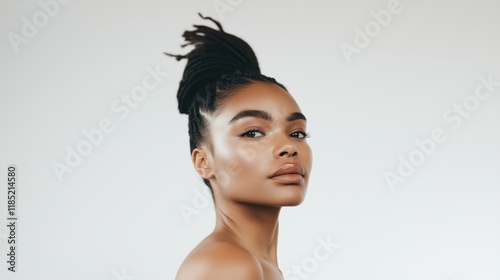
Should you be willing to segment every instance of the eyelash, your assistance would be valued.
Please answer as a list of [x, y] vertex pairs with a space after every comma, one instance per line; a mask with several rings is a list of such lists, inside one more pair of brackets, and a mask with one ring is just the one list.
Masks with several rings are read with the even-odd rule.
[[310, 137], [309, 133], [308, 133], [304, 131], [301, 130], [299, 131], [292, 132], [292, 134], [296, 133], [300, 133], [303, 134], [303, 137], [298, 139], [303, 139], [308, 138]]
[[[249, 133], [252, 132], [258, 132], [264, 135], [265, 135], [262, 131], [255, 129], [251, 129], [247, 130], [239, 136], [246, 138], [258, 138], [256, 137], [248, 137]], [[303, 134], [303, 137], [297, 137], [298, 139], [302, 139], [309, 138], [310, 136], [309, 134], [301, 130], [297, 131], [295, 131], [291, 133], [291, 135], [296, 133], [300, 133]]]
[[257, 138], [255, 137], [249, 137], [248, 135], [252, 132], [258, 132], [262, 134], [265, 134], [261, 131], [256, 129], [249, 129], [247, 130], [239, 136], [246, 138]]

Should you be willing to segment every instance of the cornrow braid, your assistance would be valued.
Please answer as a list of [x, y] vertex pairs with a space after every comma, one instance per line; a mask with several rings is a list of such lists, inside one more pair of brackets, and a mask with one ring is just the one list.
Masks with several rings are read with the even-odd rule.
[[[201, 13], [197, 13], [201, 18], [210, 20], [217, 25], [218, 30], [202, 25], [193, 25], [197, 29], [190, 31], [185, 31], [182, 35], [188, 43], [181, 45], [182, 48], [192, 44], [194, 47], [190, 52], [184, 55], [176, 55], [164, 52], [167, 56], [175, 57], [177, 61], [188, 59], [177, 94], [178, 109], [181, 114], [188, 114], [188, 125], [190, 140], [190, 153], [204, 142], [212, 150], [209, 132], [204, 114], [213, 114], [229, 96], [255, 81], [267, 82], [275, 84], [286, 90], [284, 86], [272, 78], [261, 74], [257, 58], [251, 47], [243, 40], [224, 31], [220, 23], [210, 17], [204, 17]], [[205, 184], [211, 188], [209, 181], [204, 179]]]

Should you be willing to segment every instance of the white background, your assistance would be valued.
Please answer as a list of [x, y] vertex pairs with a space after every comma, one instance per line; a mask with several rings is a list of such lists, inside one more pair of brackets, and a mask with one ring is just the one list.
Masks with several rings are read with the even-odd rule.
[[[263, 73], [286, 85], [308, 119], [314, 163], [306, 200], [298, 207], [282, 209], [278, 247], [280, 268], [284, 273], [299, 265], [309, 279], [353, 279], [500, 280], [500, 86], [473, 109], [457, 128], [442, 115], [465, 100], [472, 100], [481, 76], [500, 81], [500, 1], [459, 1], [401, 0], [399, 11], [348, 61], [339, 46], [343, 42], [355, 46], [356, 27], [363, 30], [374, 18], [370, 11], [386, 10], [389, 0], [327, 1], [229, 1], [235, 6], [223, 13], [217, 13], [211, 0], [167, 1], [74, 1], [58, 5], [59, 10], [18, 46], [12, 44], [8, 34], [23, 36], [24, 17], [33, 24], [33, 16], [43, 10], [37, 1], [2, 1], [0, 5], [1, 24], [0, 145], [0, 218], [0, 279], [172, 279], [187, 253], [213, 229], [214, 215], [212, 205], [201, 205], [196, 193], [206, 189], [190, 163], [186, 115], [179, 115], [175, 96], [185, 63], [165, 56], [161, 52], [187, 53], [181, 33], [195, 24], [215, 25], [198, 17], [198, 12], [221, 21], [226, 31], [247, 40], [257, 54]], [[391, 188], [384, 177], [385, 172], [398, 173], [399, 157], [407, 158], [418, 148], [414, 141], [429, 138], [434, 129], [441, 128], [446, 137], [411, 175]], [[69, 173], [64, 173], [60, 182], [52, 166], [55, 162], [66, 164], [67, 148], [75, 149], [85, 138], [81, 131], [96, 129], [103, 119], [110, 119], [115, 128]], [[7, 165], [18, 165], [17, 203], [17, 273], [7, 272]], [[125, 117], [111, 109], [112, 104], [141, 84], [149, 66], [170, 74]], [[313, 258], [320, 237], [339, 244], [326, 260], [318, 261]], [[180, 214], [179, 207], [199, 207], [198, 214], [185, 218]]]

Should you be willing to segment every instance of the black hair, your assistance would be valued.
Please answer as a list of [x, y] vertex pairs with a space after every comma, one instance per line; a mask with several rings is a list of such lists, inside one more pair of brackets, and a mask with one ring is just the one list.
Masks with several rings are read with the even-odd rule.
[[[163, 54], [174, 57], [178, 60], [188, 59], [177, 94], [178, 109], [181, 114], [188, 114], [188, 124], [190, 143], [190, 152], [205, 142], [211, 150], [212, 148], [206, 119], [203, 114], [213, 114], [230, 95], [256, 81], [266, 82], [275, 84], [286, 90], [287, 89], [273, 78], [261, 74], [257, 59], [251, 47], [243, 40], [231, 34], [225, 32], [219, 22], [209, 17], [205, 17], [198, 13], [201, 18], [210, 20], [217, 25], [218, 30], [202, 25], [193, 25], [196, 29], [192, 31], [185, 31], [182, 35], [188, 43], [180, 46], [194, 45], [194, 49], [184, 55]], [[203, 178], [204, 183], [211, 189], [209, 181]]]

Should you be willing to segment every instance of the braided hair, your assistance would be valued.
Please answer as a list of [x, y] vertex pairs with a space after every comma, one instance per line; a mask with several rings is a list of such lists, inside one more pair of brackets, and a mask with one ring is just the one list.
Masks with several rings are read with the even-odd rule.
[[[204, 142], [211, 151], [212, 147], [205, 114], [211, 115], [219, 108], [224, 101], [239, 90], [256, 81], [266, 82], [275, 84], [286, 90], [287, 89], [273, 78], [261, 74], [257, 59], [251, 47], [243, 40], [231, 34], [225, 32], [219, 22], [209, 17], [205, 17], [199, 13], [200, 18], [209, 20], [217, 25], [218, 30], [202, 25], [193, 25], [197, 28], [192, 31], [185, 31], [182, 36], [188, 42], [180, 47], [194, 45], [194, 49], [184, 55], [176, 55], [164, 52], [167, 56], [175, 57], [177, 61], [188, 59], [177, 94], [178, 109], [181, 114], [188, 114], [188, 124], [190, 143], [190, 153]], [[204, 183], [211, 189], [209, 181], [203, 178]]]

